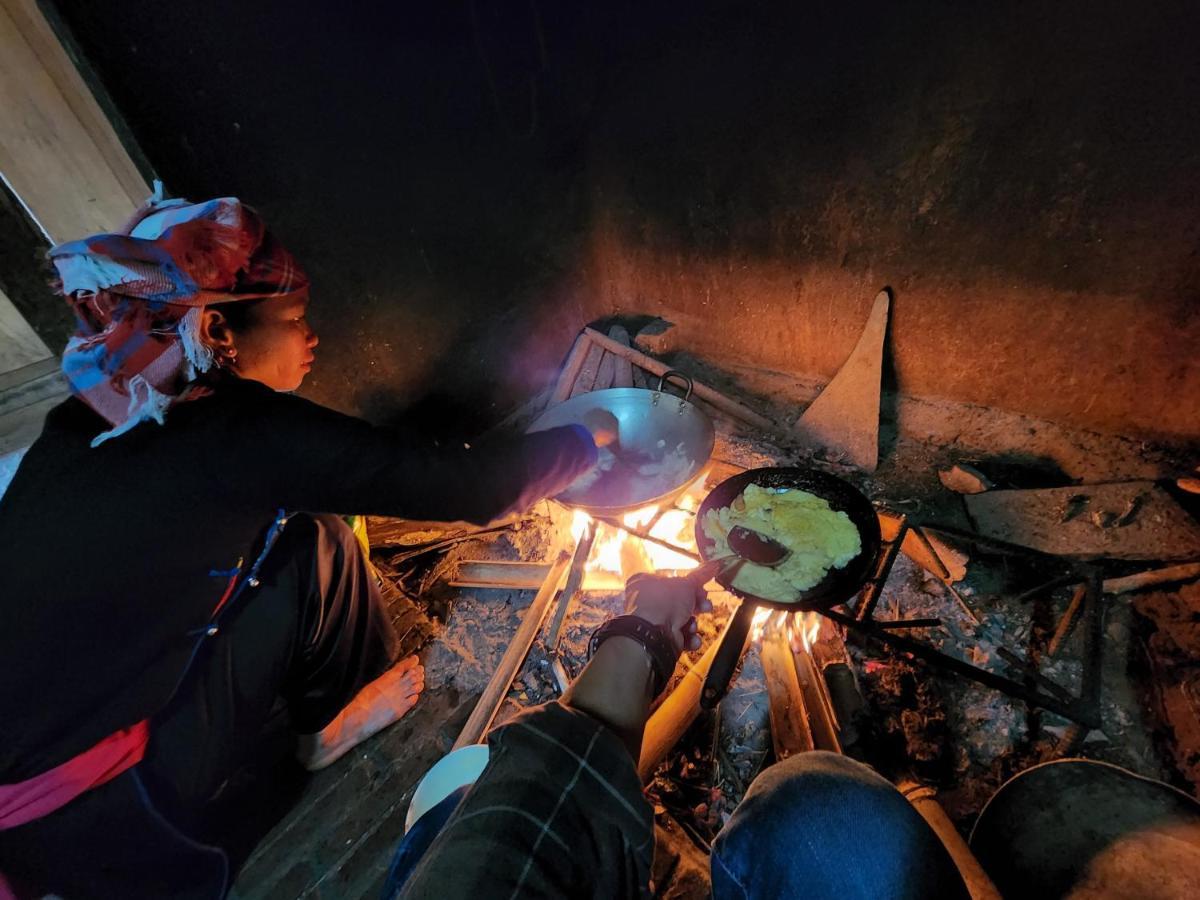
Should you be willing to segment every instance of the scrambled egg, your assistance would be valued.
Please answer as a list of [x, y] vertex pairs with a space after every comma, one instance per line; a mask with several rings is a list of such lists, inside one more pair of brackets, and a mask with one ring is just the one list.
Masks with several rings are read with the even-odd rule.
[[776, 568], [748, 562], [743, 564], [733, 580], [733, 586], [749, 594], [776, 602], [793, 602], [803, 592], [817, 585], [831, 568], [841, 568], [861, 552], [861, 539], [857, 528], [843, 511], [834, 511], [826, 500], [802, 490], [766, 488], [751, 483], [730, 506], [708, 511], [702, 524], [704, 532], [715, 544], [715, 558], [732, 555], [726, 536], [734, 526], [740, 525], [775, 539], [792, 550], [791, 555]]

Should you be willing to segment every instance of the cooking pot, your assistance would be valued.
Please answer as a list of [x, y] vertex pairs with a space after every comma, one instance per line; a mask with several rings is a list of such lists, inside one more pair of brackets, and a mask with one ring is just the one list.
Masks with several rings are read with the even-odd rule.
[[[690, 402], [692, 379], [674, 370], [663, 374], [656, 389], [616, 388], [585, 393], [548, 408], [529, 426], [530, 433], [560, 426], [583, 423], [586, 414], [597, 409], [611, 413], [619, 423], [619, 448], [616, 453], [602, 447], [600, 464], [593, 476], [579, 479], [554, 499], [598, 517], [610, 518], [645, 506], [670, 502], [699, 476], [711, 457], [715, 438], [714, 426], [708, 416]], [[664, 390], [672, 378], [683, 382], [686, 390], [681, 398]]]

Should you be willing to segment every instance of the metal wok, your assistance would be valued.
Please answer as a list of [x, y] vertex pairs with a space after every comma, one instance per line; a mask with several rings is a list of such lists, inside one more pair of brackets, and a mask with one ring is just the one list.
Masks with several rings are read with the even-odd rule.
[[[582, 394], [545, 410], [529, 427], [530, 433], [570, 424], [581, 424], [585, 414], [597, 408], [613, 414], [619, 422], [620, 452], [616, 457], [602, 449], [598, 477], [582, 479], [554, 498], [564, 504], [600, 517], [612, 517], [648, 505], [668, 502], [699, 476], [711, 457], [715, 439], [712, 421], [689, 401], [692, 388], [691, 379], [673, 370], [662, 375], [656, 390], [636, 388], [614, 388]], [[686, 394], [681, 398], [664, 391], [666, 381], [673, 378], [686, 382]]]
[[833, 510], [845, 512], [860, 534], [861, 551], [843, 567], [831, 569], [820, 582], [790, 602], [779, 602], [751, 595], [732, 587], [737, 569], [726, 568], [715, 576], [715, 580], [743, 601], [725, 632], [705, 682], [700, 704], [705, 708], [712, 708], [724, 694], [742, 654], [755, 612], [759, 606], [790, 611], [826, 610], [853, 597], [868, 580], [881, 543], [878, 519], [871, 502], [852, 485], [834, 476], [814, 470], [799, 468], [765, 468], [747, 471], [727, 479], [709, 493], [698, 509], [695, 522], [695, 535], [699, 552], [707, 562], [715, 559], [715, 545], [703, 531], [703, 520], [708, 511], [729, 506], [751, 483], [765, 487], [803, 490], [825, 499]]

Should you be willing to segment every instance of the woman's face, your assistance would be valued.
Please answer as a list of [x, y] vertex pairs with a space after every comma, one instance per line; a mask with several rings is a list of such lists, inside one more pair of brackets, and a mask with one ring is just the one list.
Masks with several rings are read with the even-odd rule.
[[[226, 334], [215, 342], [214, 350], [221, 361], [239, 377], [260, 382], [278, 391], [290, 391], [298, 389], [315, 361], [314, 351], [319, 339], [306, 320], [308, 296], [271, 298], [256, 304], [247, 312], [247, 320], [242, 328], [236, 331], [226, 330]], [[215, 338], [219, 335], [220, 328], [213, 330]]]

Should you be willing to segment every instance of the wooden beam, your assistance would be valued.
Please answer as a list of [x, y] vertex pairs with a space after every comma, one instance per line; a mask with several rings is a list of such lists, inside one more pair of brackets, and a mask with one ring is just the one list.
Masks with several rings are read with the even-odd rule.
[[1, 289], [0, 292], [0, 375], [26, 368], [50, 358], [52, 354], [50, 350]]
[[4, 111], [4, 128], [0, 130], [0, 173], [50, 240], [60, 242], [119, 227], [151, 192], [119, 140], [117, 134], [34, 0], [0, 0], [0, 106]]

